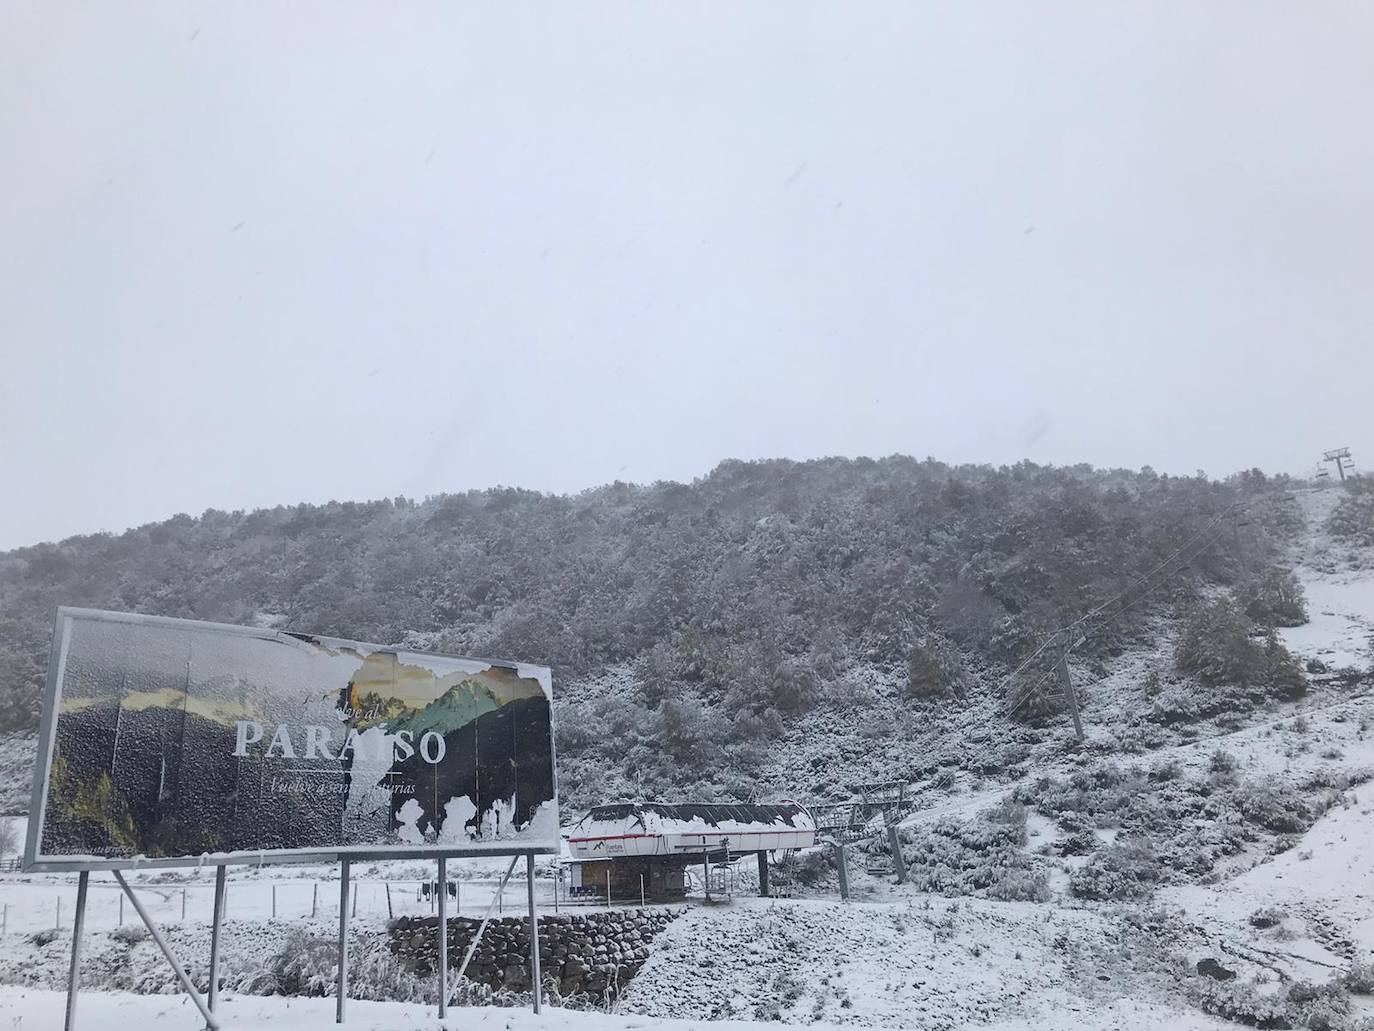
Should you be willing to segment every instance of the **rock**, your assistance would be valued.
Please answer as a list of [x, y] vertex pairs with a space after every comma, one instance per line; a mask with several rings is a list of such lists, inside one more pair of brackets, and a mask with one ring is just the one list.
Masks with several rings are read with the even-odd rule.
[[1207, 976], [1219, 981], [1227, 981], [1236, 978], [1236, 972], [1225, 967], [1213, 957], [1208, 957], [1199, 961], [1196, 966], [1196, 972], [1200, 975]]

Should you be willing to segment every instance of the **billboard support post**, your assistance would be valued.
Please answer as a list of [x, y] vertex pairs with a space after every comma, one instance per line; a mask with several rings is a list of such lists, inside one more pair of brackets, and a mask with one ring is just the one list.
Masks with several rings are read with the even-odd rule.
[[336, 1014], [336, 1023], [344, 1023], [347, 991], [348, 967], [347, 937], [349, 922], [349, 894], [350, 860], [344, 857], [340, 863], [340, 887], [338, 949], [338, 964]]
[[[481, 940], [482, 935], [494, 909], [496, 908], [499, 895], [493, 897], [486, 910], [479, 926], [468, 947], [467, 951], [454, 979], [456, 983], [460, 982]], [[503, 889], [514, 869], [519, 855], [512, 855], [511, 860], [499, 884], [498, 892]]]
[[206, 1003], [191, 981], [184, 968], [173, 952], [155, 923], [129, 885], [121, 870], [117, 868], [111, 871], [171, 967], [183, 989], [195, 1004], [211, 1031], [219, 1031], [221, 1026], [217, 1017], [207, 1008]]
[[221, 930], [224, 913], [226, 885], [226, 866], [218, 865], [216, 871], [212, 911], [212, 927], [209, 962], [208, 1008], [214, 1013], [218, 998], [218, 971], [219, 967]]
[[73, 926], [73, 935], [64, 1031], [74, 1031], [77, 999], [79, 984], [83, 928], [89, 878], [89, 871], [83, 871], [79, 874], [76, 907]]
[[438, 909], [438, 976], [439, 980], [438, 1015], [440, 1020], [446, 1019], [448, 992], [447, 976], [448, 972], [448, 942], [446, 858], [442, 856], [437, 859], [439, 888]]
[[541, 999], [542, 989], [539, 947], [538, 920], [535, 895], [535, 862], [533, 853], [526, 853], [527, 892], [530, 930], [529, 934], [530, 946], [530, 966], [533, 1002], [533, 1011], [537, 1016], [541, 1011]]

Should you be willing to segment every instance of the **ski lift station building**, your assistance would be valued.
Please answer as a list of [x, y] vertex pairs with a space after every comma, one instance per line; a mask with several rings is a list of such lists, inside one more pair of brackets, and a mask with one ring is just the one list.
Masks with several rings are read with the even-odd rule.
[[724, 863], [751, 853], [758, 856], [760, 894], [767, 895], [767, 852], [806, 848], [817, 844], [816, 822], [808, 810], [794, 801], [768, 805], [744, 804], [666, 804], [646, 802], [628, 802], [592, 807], [568, 833], [573, 890], [582, 893], [625, 898], [638, 898], [640, 893], [660, 901], [685, 897], [687, 867]]

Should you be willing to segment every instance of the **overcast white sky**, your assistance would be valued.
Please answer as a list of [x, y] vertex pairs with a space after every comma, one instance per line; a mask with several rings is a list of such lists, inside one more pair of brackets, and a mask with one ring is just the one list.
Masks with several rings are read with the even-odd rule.
[[725, 458], [911, 453], [954, 461], [1076, 461], [1218, 475], [1248, 466], [1308, 473], [1322, 449], [1347, 444], [1374, 463], [1374, 7], [1364, 3], [1058, 3], [380, 4], [67, 4], [44, 0], [0, 6], [0, 483], [0, 548], [216, 508], [435, 493], [504, 483], [567, 492], [610, 480], [692, 479]]

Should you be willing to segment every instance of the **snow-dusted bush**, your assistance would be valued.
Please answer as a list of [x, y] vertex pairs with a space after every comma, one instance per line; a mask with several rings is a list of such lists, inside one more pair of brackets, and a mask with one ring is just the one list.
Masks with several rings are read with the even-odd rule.
[[1053, 817], [1068, 831], [1113, 824], [1143, 790], [1147, 790], [1147, 776], [1137, 768], [1126, 770], [1112, 762], [1105, 762], [1086, 770], [1077, 771], [1066, 779], [1043, 777], [1031, 785], [1018, 788], [1014, 796], [1019, 801]]
[[1283, 909], [1271, 906], [1258, 909], [1251, 913], [1248, 920], [1251, 926], [1261, 929], [1267, 929], [1280, 925], [1287, 915]]
[[149, 938], [150, 934], [146, 927], [140, 924], [129, 924], [117, 928], [109, 934], [113, 940], [129, 946], [135, 945]]
[[1362, 995], [1374, 995], [1374, 963], [1355, 959], [1352, 963], [1350, 969], [1342, 975], [1341, 982], [1347, 991]]
[[1175, 653], [1175, 662], [1180, 670], [1196, 675], [1209, 684], [1246, 684], [1258, 681], [1261, 667], [1260, 651], [1250, 639], [1250, 621], [1238, 605], [1227, 597], [1197, 604], [1184, 618]]
[[1189, 993], [1194, 1003], [1205, 1012], [1239, 1023], [1256, 1027], [1281, 1029], [1294, 1027], [1289, 1016], [1289, 1002], [1282, 992], [1263, 993], [1253, 982], [1221, 981], [1205, 976], [1197, 976], [1189, 987]]
[[1123, 767], [1113, 763], [1102, 763], [1064, 778], [1045, 778], [1017, 790], [1015, 797], [1057, 821], [1071, 838], [1060, 846], [1074, 851], [1061, 854], [1087, 854], [1097, 848], [1093, 828], [1119, 828], [1121, 837], [1151, 840], [1161, 868], [1161, 875], [1199, 877], [1211, 872], [1220, 858], [1239, 852], [1256, 833], [1241, 821], [1232, 795], [1235, 785], [1232, 777], [1214, 774], [1202, 780], [1182, 776], [1160, 776], [1161, 768], [1148, 772], [1139, 766]]
[[336, 984], [338, 956], [336, 940], [311, 934], [301, 928], [290, 928], [279, 952], [269, 957], [266, 963], [266, 971], [270, 976], [270, 981], [258, 981], [256, 994], [270, 994], [312, 996], [324, 996], [332, 993]]
[[1305, 799], [1292, 787], [1272, 777], [1261, 781], [1250, 781], [1240, 786], [1235, 793], [1236, 804], [1241, 814], [1246, 820], [1278, 833], [1294, 834], [1306, 831], [1316, 819], [1316, 815]]
[[1242, 582], [1236, 590], [1237, 598], [1246, 615], [1256, 622], [1267, 627], [1290, 627], [1303, 625], [1308, 621], [1305, 594], [1301, 585], [1291, 570], [1275, 566], [1266, 569]]
[[1251, 688], [1269, 688], [1283, 696], [1296, 696], [1306, 690], [1306, 680], [1298, 663], [1271, 632], [1262, 647], [1250, 638], [1251, 620], [1237, 603], [1224, 596], [1198, 605], [1184, 618], [1175, 654], [1175, 661], [1180, 670], [1197, 676], [1210, 686], [1233, 685]]
[[[334, 938], [315, 935], [301, 928], [290, 928], [277, 953], [269, 957], [264, 968], [250, 973], [241, 980], [238, 989], [251, 994], [285, 995], [318, 997], [333, 994], [337, 981], [337, 943]], [[431, 1001], [435, 994], [435, 979], [419, 977], [405, 969], [382, 942], [372, 942], [355, 951], [350, 962], [349, 997], [372, 1000]]]
[[1357, 545], [1374, 545], [1374, 477], [1360, 476], [1346, 480], [1346, 492], [1330, 515], [1326, 528], [1333, 536]]
[[1073, 872], [1070, 878], [1070, 890], [1077, 897], [1098, 900], [1126, 900], [1144, 898], [1152, 892], [1162, 877], [1162, 869], [1158, 857], [1148, 841], [1137, 839], [1123, 839], [1095, 853], [1086, 864]]
[[1016, 803], [1002, 803], [967, 821], [945, 818], [901, 832], [909, 882], [919, 890], [952, 895], [981, 895], [998, 899], [1043, 900], [1049, 898], [1048, 877], [1039, 862], [1026, 851], [1026, 807]]
[[1047, 901], [1051, 895], [1048, 880], [1048, 873], [1043, 869], [1027, 870], [1013, 869], [1004, 871], [988, 886], [985, 893], [988, 897], [1002, 901], [1027, 901], [1040, 902]]
[[929, 635], [912, 646], [907, 667], [907, 690], [912, 697], [920, 699], [939, 698], [962, 693], [965, 677], [962, 660], [956, 648], [946, 639], [937, 635]]
[[782, 890], [794, 885], [809, 889], [827, 887], [838, 881], [832, 847], [824, 846], [805, 851], [797, 855], [789, 857], [773, 867], [770, 876], [773, 886]]
[[1208, 764], [1209, 771], [1216, 774], [1226, 774], [1233, 773], [1238, 769], [1239, 763], [1234, 755], [1218, 747], [1211, 755]]

